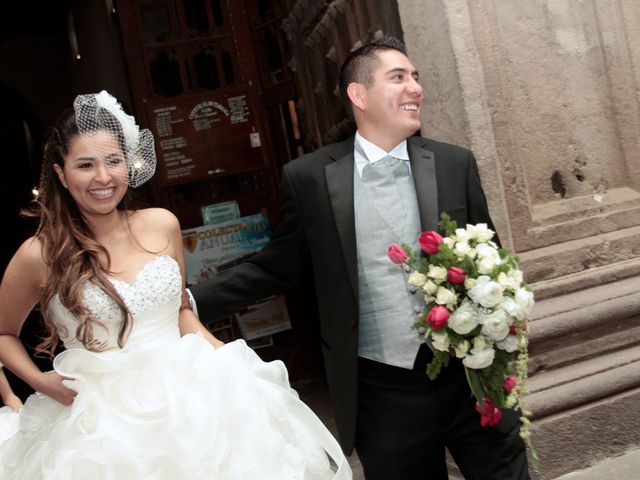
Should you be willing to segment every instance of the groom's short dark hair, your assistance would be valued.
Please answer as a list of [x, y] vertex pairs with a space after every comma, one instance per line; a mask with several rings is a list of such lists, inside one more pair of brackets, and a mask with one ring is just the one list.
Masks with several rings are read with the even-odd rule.
[[386, 34], [382, 38], [369, 42], [350, 53], [345, 60], [341, 68], [339, 82], [340, 96], [350, 115], [352, 112], [352, 106], [347, 94], [347, 88], [352, 82], [361, 83], [368, 87], [373, 81], [372, 73], [379, 61], [378, 52], [386, 50], [396, 50], [407, 56], [406, 48], [403, 42], [395, 37]]

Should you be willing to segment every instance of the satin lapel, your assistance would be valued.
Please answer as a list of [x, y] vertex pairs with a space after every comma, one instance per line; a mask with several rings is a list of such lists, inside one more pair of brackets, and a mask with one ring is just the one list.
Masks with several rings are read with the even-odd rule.
[[409, 152], [412, 174], [414, 180], [420, 214], [421, 225], [422, 231], [433, 230], [437, 230], [438, 222], [438, 197], [435, 161], [434, 153], [424, 147], [423, 142], [419, 137], [410, 137], [408, 142]]
[[356, 298], [358, 290], [355, 223], [354, 208], [354, 165], [353, 142], [344, 155], [325, 167], [325, 175], [337, 229], [348, 273]]

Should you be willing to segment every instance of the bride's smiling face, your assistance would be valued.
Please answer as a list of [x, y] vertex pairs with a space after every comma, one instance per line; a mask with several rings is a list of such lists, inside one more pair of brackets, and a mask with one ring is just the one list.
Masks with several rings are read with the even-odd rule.
[[128, 173], [124, 155], [115, 136], [105, 130], [89, 133], [79, 134], [70, 141], [67, 154], [64, 159], [64, 166], [54, 165], [55, 170], [62, 184], [69, 192], [84, 215], [104, 215], [113, 212], [126, 193]]

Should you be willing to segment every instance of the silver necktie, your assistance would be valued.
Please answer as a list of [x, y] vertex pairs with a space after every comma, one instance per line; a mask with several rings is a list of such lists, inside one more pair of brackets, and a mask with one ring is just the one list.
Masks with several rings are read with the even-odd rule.
[[396, 235], [401, 236], [406, 219], [406, 210], [399, 191], [400, 185], [399, 179], [403, 177], [409, 177], [409, 171], [405, 161], [389, 155], [374, 163], [368, 163], [363, 169], [361, 179], [375, 208]]

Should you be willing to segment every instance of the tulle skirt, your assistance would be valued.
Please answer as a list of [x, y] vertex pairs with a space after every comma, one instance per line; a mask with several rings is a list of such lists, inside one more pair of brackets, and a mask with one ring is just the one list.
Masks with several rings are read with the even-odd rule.
[[68, 350], [55, 357], [54, 368], [58, 373], [74, 378], [66, 384], [79, 393], [68, 408], [39, 392], [29, 397], [19, 415], [19, 432], [15, 414], [7, 410], [0, 419], [0, 441], [9, 436], [0, 446], [0, 479], [168, 479], [265, 479], [351, 479], [349, 467], [336, 441], [318, 419], [289, 386], [287, 372], [281, 361], [265, 363], [240, 339], [216, 350], [199, 335], [186, 335], [173, 345], [155, 348], [96, 353], [83, 350]]

